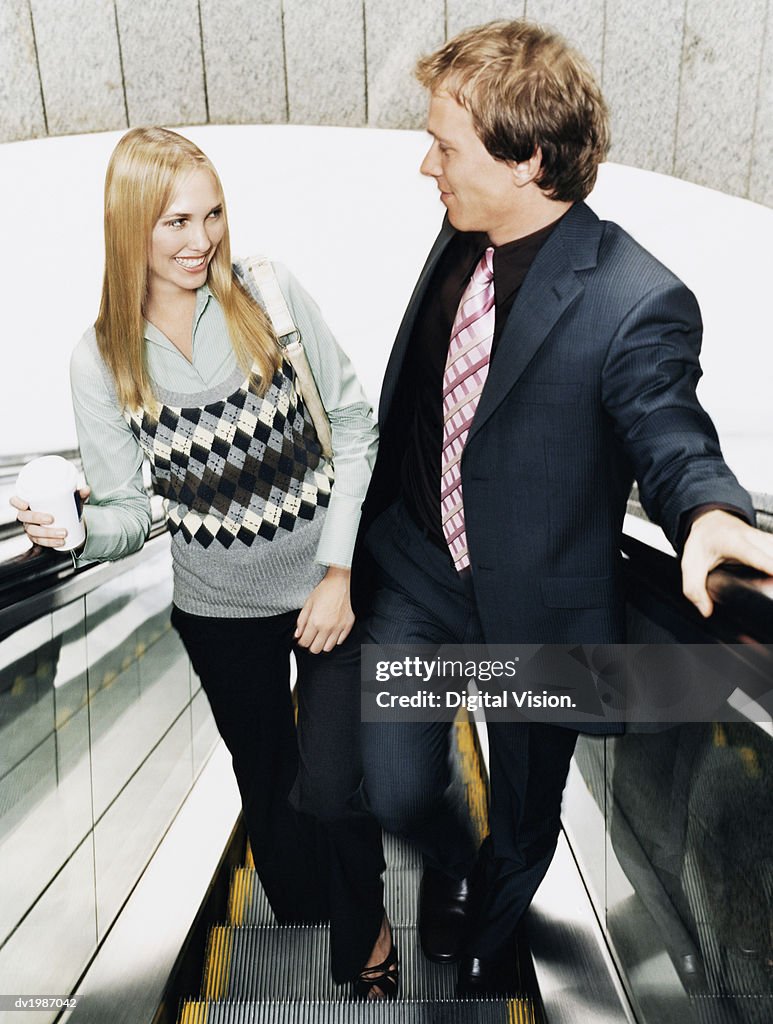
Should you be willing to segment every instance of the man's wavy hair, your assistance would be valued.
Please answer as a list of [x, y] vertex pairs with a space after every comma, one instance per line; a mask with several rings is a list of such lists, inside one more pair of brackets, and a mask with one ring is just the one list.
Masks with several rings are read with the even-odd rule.
[[422, 58], [416, 66], [416, 78], [430, 92], [446, 92], [470, 112], [475, 130], [489, 153], [496, 159], [518, 163], [529, 159], [539, 146], [542, 156], [542, 170], [537, 184], [552, 200], [573, 201], [584, 199], [595, 185], [598, 166], [605, 158], [609, 147], [608, 110], [589, 63], [558, 34], [526, 20], [492, 22], [459, 34], [434, 53]]

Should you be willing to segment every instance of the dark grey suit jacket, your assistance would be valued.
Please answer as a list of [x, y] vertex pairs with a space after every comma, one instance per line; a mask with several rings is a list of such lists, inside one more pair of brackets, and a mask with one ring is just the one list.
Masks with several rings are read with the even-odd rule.
[[[535, 259], [511, 309], [468, 439], [461, 464], [466, 523], [476, 599], [487, 643], [609, 643], [624, 640], [620, 542], [625, 505], [634, 477], [647, 512], [677, 544], [683, 516], [698, 505], [715, 502], [735, 506], [755, 522], [750, 499], [723, 461], [715, 429], [694, 394], [700, 374], [701, 319], [696, 300], [684, 284], [616, 224], [600, 221], [585, 203], [578, 203], [564, 216]], [[411, 418], [400, 397], [408, 390], [400, 377], [416, 314], [437, 261], [455, 230], [445, 223], [428, 258], [406, 312], [387, 367], [379, 412], [381, 443], [372, 483], [364, 505], [360, 537], [399, 491], [399, 467]], [[367, 557], [355, 560], [354, 594], [360, 611], [367, 603]]]

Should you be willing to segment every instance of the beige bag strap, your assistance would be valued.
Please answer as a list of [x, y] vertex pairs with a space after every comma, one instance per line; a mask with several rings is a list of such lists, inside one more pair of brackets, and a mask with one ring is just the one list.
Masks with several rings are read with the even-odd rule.
[[296, 326], [278, 282], [271, 262], [266, 257], [256, 257], [247, 261], [247, 268], [256, 283], [283, 352], [295, 371], [297, 389], [308, 409], [325, 458], [331, 460], [333, 455], [332, 440], [329, 420], [303, 346], [300, 332]]

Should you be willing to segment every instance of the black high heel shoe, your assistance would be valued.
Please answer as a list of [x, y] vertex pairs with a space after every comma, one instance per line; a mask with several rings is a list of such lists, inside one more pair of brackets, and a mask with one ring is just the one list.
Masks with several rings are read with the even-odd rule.
[[399, 984], [399, 970], [397, 950], [393, 941], [390, 951], [383, 963], [363, 968], [354, 984], [354, 997], [360, 999], [369, 999], [371, 992], [375, 989], [381, 992], [382, 996], [373, 996], [374, 1001], [380, 998], [387, 1000], [393, 1000], [397, 997]]

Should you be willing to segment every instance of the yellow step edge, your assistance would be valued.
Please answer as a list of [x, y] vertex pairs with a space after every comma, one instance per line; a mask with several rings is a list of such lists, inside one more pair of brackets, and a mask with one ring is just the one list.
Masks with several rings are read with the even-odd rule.
[[252, 900], [255, 874], [252, 868], [240, 867], [235, 870], [232, 877], [228, 903], [228, 921], [233, 928], [244, 924]]
[[528, 998], [517, 998], [509, 1000], [507, 1005], [508, 1019], [508, 1024], [538, 1024], [533, 1001]]
[[208, 1013], [208, 1007], [206, 1003], [201, 1001], [193, 1001], [183, 1005], [177, 1024], [206, 1024]]
[[206, 1000], [216, 1000], [224, 998], [227, 993], [233, 940], [231, 929], [227, 926], [215, 926], [211, 932], [205, 967], [202, 997]]

